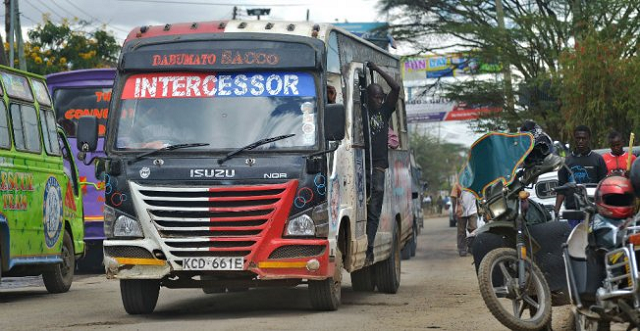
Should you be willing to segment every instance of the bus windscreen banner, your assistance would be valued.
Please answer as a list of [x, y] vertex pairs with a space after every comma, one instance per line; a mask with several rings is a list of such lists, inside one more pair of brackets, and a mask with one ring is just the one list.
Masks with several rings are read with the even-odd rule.
[[201, 73], [183, 72], [169, 73], [163, 72], [160, 73], [136, 74], [128, 77], [122, 95], [122, 99], [149, 99], [172, 98], [200, 98], [223, 97], [307, 97], [316, 95], [314, 80], [312, 74], [301, 72], [285, 72], [235, 73], [231, 74], [223, 73]]
[[262, 69], [267, 68], [291, 69], [296, 68], [314, 68], [316, 64], [316, 52], [309, 46], [291, 43], [291, 47], [275, 49], [271, 48], [263, 49], [258, 48], [246, 49], [208, 49], [186, 50], [141, 50], [124, 54], [124, 69], [158, 70], [175, 69], [201, 69], [222, 71], [226, 70], [256, 68]]

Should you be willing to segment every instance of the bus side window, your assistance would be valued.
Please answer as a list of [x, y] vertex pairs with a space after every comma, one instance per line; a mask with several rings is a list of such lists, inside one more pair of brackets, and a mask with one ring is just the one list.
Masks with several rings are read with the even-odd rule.
[[334, 73], [340, 73], [340, 61], [337, 35], [335, 31], [331, 31], [328, 44], [327, 61], [327, 71]]
[[15, 139], [16, 149], [36, 153], [41, 153], [41, 144], [40, 133], [38, 127], [37, 116], [35, 108], [31, 106], [16, 104], [12, 104], [10, 106], [13, 131]]
[[4, 103], [0, 101], [0, 148], [7, 149], [11, 149], [11, 140], [10, 136], [8, 123], [7, 112], [6, 107]]
[[42, 133], [44, 138], [45, 150], [49, 155], [60, 155], [60, 147], [58, 143], [57, 138], [56, 125], [52, 110], [46, 110], [41, 108], [40, 113], [40, 118]]

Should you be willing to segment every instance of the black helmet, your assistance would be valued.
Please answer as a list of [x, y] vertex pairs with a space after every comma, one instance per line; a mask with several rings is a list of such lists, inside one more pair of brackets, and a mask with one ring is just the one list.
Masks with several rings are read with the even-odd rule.
[[534, 137], [534, 146], [532, 151], [525, 160], [525, 164], [534, 164], [542, 162], [546, 156], [550, 154], [554, 151], [554, 147], [552, 139], [544, 132], [540, 126], [533, 121], [527, 119], [519, 129], [520, 132], [526, 132], [531, 133]]

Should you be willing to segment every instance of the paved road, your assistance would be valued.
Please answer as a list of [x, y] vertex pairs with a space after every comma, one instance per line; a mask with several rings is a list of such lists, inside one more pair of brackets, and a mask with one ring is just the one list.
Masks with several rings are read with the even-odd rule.
[[317, 312], [311, 309], [305, 286], [283, 289], [259, 289], [236, 293], [206, 295], [199, 290], [178, 290], [162, 289], [156, 310], [150, 316], [130, 316], [122, 309], [118, 282], [106, 280], [103, 275], [78, 275], [69, 293], [54, 295], [47, 294], [39, 277], [31, 277], [27, 279], [7, 278], [0, 285], [0, 330], [180, 330], [214, 329], [219, 330], [414, 330], [420, 329], [455, 330], [506, 330], [503, 326], [492, 317], [480, 297], [471, 257], [459, 257], [455, 248], [455, 228], [449, 228], [447, 218], [425, 219], [425, 227], [420, 236], [417, 256], [408, 261], [402, 261], [402, 280], [399, 292], [394, 295], [375, 293], [357, 293], [352, 291], [346, 273], [343, 288], [343, 304], [337, 312]]

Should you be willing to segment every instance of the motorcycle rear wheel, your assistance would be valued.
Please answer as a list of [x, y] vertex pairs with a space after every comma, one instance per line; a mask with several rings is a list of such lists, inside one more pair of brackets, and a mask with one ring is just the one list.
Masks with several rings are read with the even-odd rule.
[[525, 276], [527, 280], [526, 292], [520, 293], [518, 286], [518, 258], [515, 250], [510, 248], [499, 248], [489, 252], [483, 259], [479, 266], [478, 277], [480, 292], [488, 308], [495, 318], [508, 328], [514, 330], [524, 330], [529, 331], [540, 330], [551, 323], [551, 296], [548, 284], [539, 268], [527, 258], [525, 262]]

